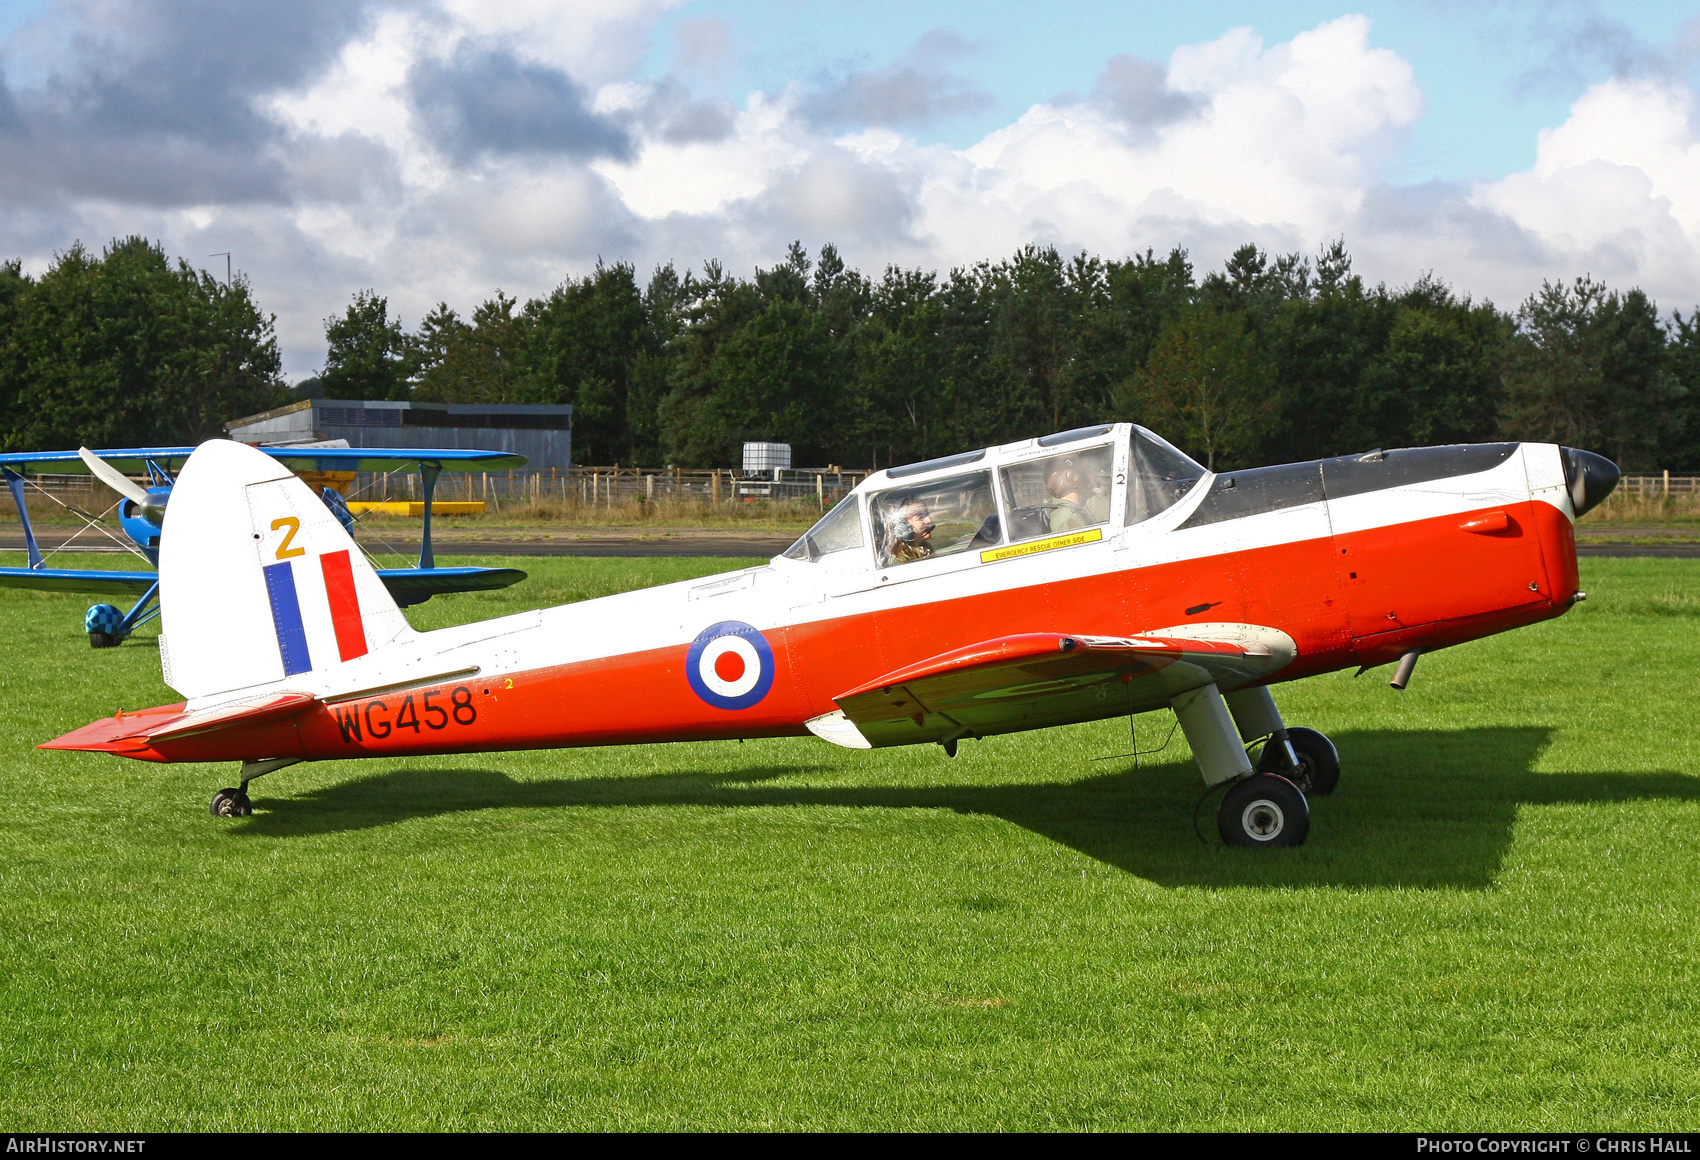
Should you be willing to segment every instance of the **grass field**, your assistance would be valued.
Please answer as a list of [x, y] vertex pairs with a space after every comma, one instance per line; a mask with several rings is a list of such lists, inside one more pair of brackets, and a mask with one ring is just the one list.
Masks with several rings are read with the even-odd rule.
[[[30, 748], [99, 714], [168, 700], [150, 630], [121, 649], [92, 653], [79, 629], [86, 598], [0, 594], [0, 637], [8, 642], [0, 726], [1, 1125], [6, 1131], [303, 1128], [827, 1128], [1700, 1129], [1700, 756], [1691, 725], [1700, 560], [1584, 560], [1589, 601], [1561, 620], [1427, 657], [1403, 696], [1379, 674], [1327, 676], [1276, 691], [1289, 719], [1332, 734], [1346, 770], [1338, 794], [1315, 802], [1309, 845], [1293, 851], [1237, 851], [1195, 838], [1189, 816], [1202, 787], [1180, 737], [1134, 771], [1122, 721], [966, 744], [953, 762], [934, 747], [851, 754], [811, 739], [297, 766], [256, 782], [251, 820], [212, 820], [205, 803], [232, 767], [166, 767]], [[447, 598], [413, 610], [421, 627], [713, 571], [735, 561], [526, 560], [534, 580], [508, 593]], [[1141, 718], [1141, 744], [1160, 742], [1170, 717]]]

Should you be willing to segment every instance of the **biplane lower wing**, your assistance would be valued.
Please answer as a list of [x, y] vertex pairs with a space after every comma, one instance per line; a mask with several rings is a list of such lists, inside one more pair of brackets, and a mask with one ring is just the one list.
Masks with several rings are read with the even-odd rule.
[[518, 569], [465, 566], [403, 569], [378, 569], [377, 574], [399, 606], [405, 607], [423, 602], [434, 595], [495, 590], [511, 586], [527, 578], [527, 572]]
[[[811, 731], [833, 743], [854, 749], [979, 737], [1160, 708], [1180, 693], [1212, 683], [1230, 688], [1260, 680], [1290, 662], [1297, 653], [1290, 638], [1276, 630], [1249, 625], [1193, 625], [1129, 638], [1051, 633], [1023, 634], [990, 640], [951, 651], [888, 674], [834, 697], [839, 709], [808, 722]], [[1185, 631], [1198, 638], [1169, 634]]]
[[0, 587], [7, 587], [62, 592], [76, 592], [139, 596], [145, 595], [157, 581], [156, 573], [90, 569], [0, 568]]

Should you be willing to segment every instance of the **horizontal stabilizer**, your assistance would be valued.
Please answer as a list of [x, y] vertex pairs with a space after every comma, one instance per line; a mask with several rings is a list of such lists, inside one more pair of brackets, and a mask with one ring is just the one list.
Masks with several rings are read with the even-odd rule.
[[0, 587], [66, 592], [80, 592], [115, 595], [143, 595], [156, 583], [157, 575], [152, 572], [137, 572], [90, 569], [54, 569], [0, 568]]
[[405, 607], [424, 602], [434, 595], [494, 590], [508, 587], [527, 578], [527, 572], [517, 569], [467, 566], [423, 569], [378, 569], [377, 575], [399, 606]]
[[1145, 711], [1161, 707], [1179, 693], [1213, 682], [1229, 689], [1260, 679], [1288, 663], [1297, 652], [1285, 634], [1255, 626], [1195, 626], [1223, 639], [1191, 639], [1153, 634], [1131, 638], [1043, 633], [1014, 635], [966, 646], [892, 672], [833, 698], [843, 714], [827, 714], [810, 729], [837, 744], [860, 748], [844, 727], [848, 723], [869, 747], [976, 737]]
[[288, 718], [316, 702], [310, 694], [285, 692], [244, 699], [188, 712], [185, 703], [157, 707], [98, 720], [37, 747], [43, 748], [127, 754], [149, 749], [157, 745], [228, 729], [244, 728]]

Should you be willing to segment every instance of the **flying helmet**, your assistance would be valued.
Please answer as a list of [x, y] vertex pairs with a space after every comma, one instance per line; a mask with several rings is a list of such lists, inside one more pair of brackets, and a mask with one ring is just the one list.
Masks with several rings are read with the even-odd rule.
[[905, 494], [894, 501], [885, 515], [887, 532], [895, 541], [912, 544], [920, 541], [932, 527], [928, 517], [925, 529], [918, 529], [909, 521], [913, 510], [918, 508], [923, 516], [927, 516], [925, 505], [914, 494]]

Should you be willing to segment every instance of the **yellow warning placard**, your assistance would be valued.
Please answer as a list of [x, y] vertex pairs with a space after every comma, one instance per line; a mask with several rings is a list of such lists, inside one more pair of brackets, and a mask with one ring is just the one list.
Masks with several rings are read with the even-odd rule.
[[1054, 549], [1070, 547], [1102, 540], [1102, 530], [1095, 528], [1015, 545], [983, 551], [980, 557], [982, 562], [991, 562], [1024, 556]]

